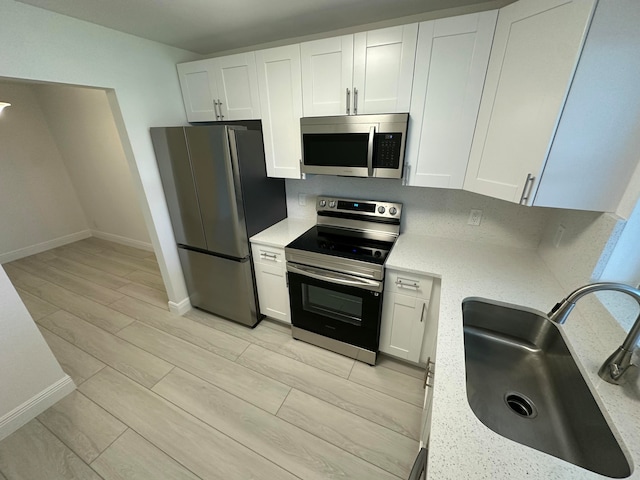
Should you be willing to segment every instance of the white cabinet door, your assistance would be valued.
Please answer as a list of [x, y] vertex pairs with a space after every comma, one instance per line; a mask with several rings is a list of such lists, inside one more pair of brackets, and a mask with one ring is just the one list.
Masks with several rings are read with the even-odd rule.
[[501, 9], [498, 20], [465, 181], [464, 189], [517, 203], [530, 204], [531, 195], [545, 162], [582, 48], [594, 6], [595, 0], [520, 0]]
[[300, 60], [300, 49], [299, 44], [256, 51], [256, 61], [258, 73], [258, 82], [267, 172], [269, 177], [292, 178], [300, 178], [301, 141], [300, 126], [300, 119], [302, 115], [302, 86]]
[[489, 59], [498, 10], [420, 23], [410, 112], [411, 118], [407, 140], [407, 151], [405, 159], [407, 163], [405, 181], [407, 185], [416, 186], [462, 189]]
[[177, 68], [187, 117], [190, 122], [260, 119], [260, 110], [257, 77], [254, 52], [179, 64]]
[[418, 23], [401, 26], [393, 27], [355, 34], [354, 39], [353, 114], [397, 113], [405, 113], [409, 111], [413, 78], [414, 65], [418, 30]]
[[303, 88], [303, 111], [305, 116], [325, 116], [350, 114], [351, 104], [353, 68], [353, 35], [337, 37], [302, 43], [300, 46]]
[[252, 251], [260, 308], [260, 312], [264, 315], [285, 322], [290, 323], [290, 309], [288, 289], [286, 277], [284, 250], [252, 243]]
[[218, 99], [221, 116], [220, 120], [234, 120], [261, 119], [255, 56], [254, 52], [216, 58], [216, 77], [218, 89]]
[[425, 319], [428, 302], [422, 298], [385, 291], [383, 304], [379, 350], [391, 355], [417, 363], [420, 357], [425, 326]]
[[214, 101], [217, 101], [217, 90], [215, 70], [215, 62], [211, 59], [197, 61], [180, 64], [177, 67], [187, 118], [190, 122], [215, 121], [218, 120], [218, 115]]
[[314, 116], [387, 113], [402, 113], [409, 112], [418, 27], [418, 23], [309, 42], [301, 44], [304, 109], [304, 116]]

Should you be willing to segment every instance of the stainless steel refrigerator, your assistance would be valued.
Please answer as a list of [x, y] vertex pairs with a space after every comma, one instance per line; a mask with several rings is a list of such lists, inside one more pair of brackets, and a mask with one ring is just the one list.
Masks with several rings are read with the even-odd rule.
[[284, 179], [267, 178], [261, 131], [246, 128], [255, 128], [256, 123], [248, 122], [244, 127], [236, 122], [232, 125], [221, 124], [201, 126], [151, 128], [151, 135], [184, 275], [192, 305], [215, 314], [249, 326], [255, 326], [261, 319], [248, 238], [287, 217]]

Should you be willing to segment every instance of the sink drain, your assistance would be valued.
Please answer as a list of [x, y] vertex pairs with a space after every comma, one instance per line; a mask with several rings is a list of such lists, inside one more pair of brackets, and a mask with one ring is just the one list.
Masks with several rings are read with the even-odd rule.
[[520, 393], [514, 392], [510, 392], [505, 395], [504, 399], [507, 405], [512, 411], [520, 416], [528, 418], [533, 418], [537, 416], [537, 410], [533, 402], [529, 398], [524, 395]]

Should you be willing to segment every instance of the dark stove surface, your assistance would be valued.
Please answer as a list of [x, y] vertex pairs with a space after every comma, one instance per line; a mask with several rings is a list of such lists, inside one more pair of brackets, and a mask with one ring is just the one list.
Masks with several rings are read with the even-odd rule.
[[388, 242], [367, 238], [366, 233], [316, 225], [287, 245], [287, 248], [352, 259], [382, 265], [385, 261], [393, 245], [392, 241]]

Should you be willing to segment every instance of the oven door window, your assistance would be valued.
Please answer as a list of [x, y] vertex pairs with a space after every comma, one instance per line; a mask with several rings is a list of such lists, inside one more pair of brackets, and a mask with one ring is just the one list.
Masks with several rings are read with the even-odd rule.
[[313, 285], [302, 284], [302, 305], [304, 310], [308, 312], [327, 317], [343, 322], [358, 326], [362, 324], [363, 302], [363, 298]]

